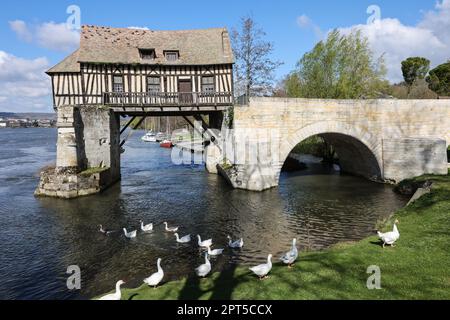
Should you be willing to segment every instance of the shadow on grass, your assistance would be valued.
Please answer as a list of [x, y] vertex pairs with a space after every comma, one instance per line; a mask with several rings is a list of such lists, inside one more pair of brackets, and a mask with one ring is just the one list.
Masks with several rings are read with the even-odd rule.
[[201, 280], [198, 276], [194, 275], [191, 275], [186, 279], [185, 284], [181, 290], [180, 291], [178, 297], [179, 300], [197, 300], [205, 293], [200, 287], [200, 280]]
[[134, 300], [135, 297], [140, 295], [137, 293], [133, 293], [135, 294], [131, 294], [128, 298], [128, 300]]
[[233, 264], [233, 265], [227, 267], [226, 270], [222, 271], [217, 278], [214, 283], [214, 289], [211, 296], [210, 300], [229, 300], [232, 298], [232, 294], [235, 287], [239, 284], [239, 279], [234, 276], [237, 266]]

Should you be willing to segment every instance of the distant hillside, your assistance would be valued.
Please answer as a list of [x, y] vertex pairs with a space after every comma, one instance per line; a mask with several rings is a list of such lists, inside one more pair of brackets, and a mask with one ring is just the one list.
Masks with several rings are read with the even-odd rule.
[[56, 113], [18, 113], [4, 112], [0, 112], [0, 118], [27, 118], [32, 120], [43, 119], [47, 119], [56, 120]]

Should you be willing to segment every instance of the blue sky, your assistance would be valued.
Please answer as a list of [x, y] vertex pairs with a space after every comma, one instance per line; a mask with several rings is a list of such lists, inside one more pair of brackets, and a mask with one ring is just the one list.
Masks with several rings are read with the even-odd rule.
[[[0, 111], [49, 111], [51, 102], [43, 84], [38, 86], [29, 99], [22, 96], [15, 97], [12, 89], [8, 90], [1, 88], [2, 82], [12, 88], [11, 82], [26, 83], [31, 86], [30, 81], [46, 81], [38, 75], [38, 71], [56, 63], [67, 55], [73, 43], [73, 35], [64, 34], [51, 27], [64, 23], [69, 15], [65, 12], [68, 6], [74, 4], [81, 8], [81, 23], [119, 27], [139, 26], [154, 29], [184, 29], [226, 26], [230, 29], [237, 25], [241, 16], [250, 14], [267, 33], [267, 39], [273, 42], [275, 47], [274, 58], [284, 62], [277, 72], [278, 79], [291, 71], [300, 57], [313, 46], [329, 29], [338, 28], [349, 30], [358, 25], [363, 28], [372, 42], [376, 53], [392, 52], [388, 67], [392, 69], [402, 56], [432, 50], [432, 64], [442, 63], [445, 55], [450, 58], [448, 47], [441, 46], [448, 38], [448, 30], [436, 36], [435, 47], [426, 48], [426, 38], [436, 34], [447, 21], [440, 21], [441, 25], [435, 26], [430, 21], [446, 18], [447, 11], [450, 12], [450, 0], [428, 1], [420, 0], [398, 1], [363, 0], [323, 1], [282, 1], [254, 0], [240, 1], [234, 0], [226, 1], [151, 1], [26, 1], [18, 0], [2, 3], [0, 14], [0, 66], [8, 64], [21, 66], [24, 72], [31, 72], [27, 79], [20, 79], [6, 71], [0, 71]], [[382, 25], [378, 28], [365, 26], [368, 18], [367, 9], [373, 3], [380, 8]], [[415, 39], [420, 39], [421, 43], [408, 48], [395, 48], [395, 44], [406, 38], [409, 43]], [[397, 81], [400, 73], [392, 71], [389, 76], [392, 81]], [[429, 34], [423, 32], [424, 26], [430, 30]], [[386, 33], [390, 35], [379, 40]]]

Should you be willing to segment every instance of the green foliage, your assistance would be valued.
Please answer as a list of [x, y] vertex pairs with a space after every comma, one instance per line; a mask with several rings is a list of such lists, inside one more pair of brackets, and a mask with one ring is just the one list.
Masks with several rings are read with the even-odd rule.
[[438, 66], [430, 71], [429, 75], [426, 79], [429, 85], [429, 88], [435, 92], [440, 95], [449, 96], [450, 94], [450, 61], [445, 63]]
[[231, 129], [233, 127], [234, 115], [234, 108], [233, 106], [228, 108], [225, 114], [225, 123], [227, 128]]
[[304, 55], [298, 63], [297, 68], [288, 79], [288, 84], [291, 89], [289, 96], [294, 97], [317, 98], [354, 99], [363, 98], [376, 98], [388, 87], [388, 83], [384, 78], [386, 71], [382, 56], [375, 60], [369, 46], [367, 38], [363, 37], [359, 31], [346, 35], [341, 34], [338, 30], [334, 30], [328, 36], [326, 40], [320, 42], [309, 52]]
[[297, 73], [293, 72], [294, 73], [289, 74], [284, 81], [284, 86], [287, 97], [301, 97], [301, 88], [300, 81], [299, 77]]
[[89, 176], [98, 173], [100, 173], [109, 169], [108, 167], [93, 167], [81, 172], [80, 175], [85, 176]]
[[389, 90], [389, 94], [398, 99], [435, 99], [439, 96], [435, 92], [430, 89], [427, 83], [424, 79], [416, 79], [413, 84], [409, 86], [405, 82], [398, 84], [391, 85]]
[[421, 57], [411, 57], [401, 62], [401, 67], [404, 79], [407, 84], [411, 86], [416, 80], [420, 79], [424, 79], [427, 74], [429, 70], [430, 65], [430, 61], [428, 59]]

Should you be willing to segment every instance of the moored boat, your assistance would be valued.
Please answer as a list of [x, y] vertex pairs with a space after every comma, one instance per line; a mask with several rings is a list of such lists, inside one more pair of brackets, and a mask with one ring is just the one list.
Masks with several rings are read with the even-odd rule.
[[167, 148], [172, 148], [173, 146], [172, 141], [168, 140], [164, 140], [160, 143], [160, 147]]
[[153, 133], [151, 132], [146, 133], [142, 138], [141, 136], [141, 140], [142, 140], [146, 142], [154, 142], [158, 141], [156, 139], [156, 135]]

